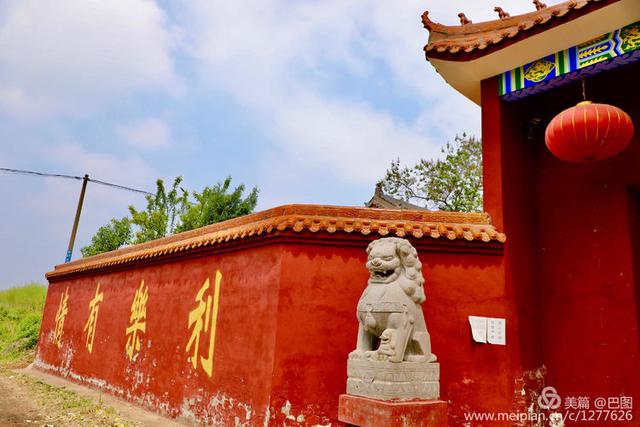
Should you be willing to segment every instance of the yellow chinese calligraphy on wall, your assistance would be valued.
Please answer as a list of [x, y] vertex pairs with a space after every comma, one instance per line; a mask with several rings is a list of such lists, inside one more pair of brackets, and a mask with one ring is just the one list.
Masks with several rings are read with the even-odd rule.
[[[185, 352], [193, 352], [189, 358], [194, 369], [197, 369], [198, 360], [207, 375], [211, 377], [213, 373], [213, 358], [215, 343], [215, 337], [218, 309], [220, 288], [222, 277], [221, 271], [217, 271], [215, 281], [214, 289], [210, 289], [210, 280], [207, 278], [195, 297], [196, 307], [190, 311], [188, 321], [188, 328], [192, 330], [191, 335], [186, 347]], [[203, 333], [205, 338], [209, 333], [209, 343], [207, 357], [199, 356], [200, 338]]]
[[148, 287], [145, 287], [144, 280], [142, 280], [140, 286], [136, 291], [131, 307], [130, 324], [126, 331], [127, 340], [126, 345], [126, 353], [130, 361], [132, 361], [134, 357], [140, 350], [140, 334], [146, 333], [146, 305], [148, 298]]
[[92, 353], [93, 341], [94, 341], [95, 331], [97, 324], [98, 315], [100, 304], [103, 300], [104, 296], [103, 292], [100, 292], [100, 286], [98, 283], [96, 290], [95, 296], [89, 303], [89, 316], [83, 331], [86, 333], [86, 347], [90, 354]]
[[55, 345], [59, 348], [61, 347], [62, 338], [64, 330], [64, 325], [66, 317], [68, 313], [68, 286], [61, 296], [59, 306], [55, 318], [55, 322], [54, 337], [53, 341]]

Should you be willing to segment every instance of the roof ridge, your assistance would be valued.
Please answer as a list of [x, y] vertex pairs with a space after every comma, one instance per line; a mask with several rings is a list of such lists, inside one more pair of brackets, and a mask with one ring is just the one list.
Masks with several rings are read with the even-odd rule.
[[555, 18], [573, 19], [582, 15], [570, 12], [579, 11], [589, 12], [584, 7], [598, 4], [597, 7], [603, 7], [621, 0], [569, 0], [552, 6], [541, 7], [535, 2], [537, 10], [516, 16], [508, 16], [495, 20], [478, 23], [465, 23], [454, 26], [449, 26], [432, 21], [429, 16], [429, 11], [425, 11], [422, 16], [422, 22], [424, 26], [430, 33], [428, 44], [424, 48], [428, 58], [432, 56], [436, 57], [440, 54], [463, 54], [485, 49], [499, 44], [506, 39], [512, 39], [522, 33], [537, 28]]
[[472, 213], [362, 208], [315, 205], [285, 205], [176, 235], [59, 265], [51, 272], [47, 273], [47, 278], [58, 277], [74, 273], [105, 268], [137, 261], [160, 257], [201, 248], [273, 233], [277, 231], [290, 231], [297, 233], [304, 231], [315, 233], [321, 231], [332, 233], [337, 232], [386, 235], [421, 237], [437, 239], [476, 241], [488, 243], [492, 241], [502, 243], [506, 241], [506, 236], [495, 229], [487, 213]]

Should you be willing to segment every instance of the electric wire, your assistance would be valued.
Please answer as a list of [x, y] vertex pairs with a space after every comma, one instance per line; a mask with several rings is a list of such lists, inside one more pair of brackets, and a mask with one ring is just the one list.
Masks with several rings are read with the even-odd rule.
[[[84, 178], [80, 176], [62, 174], [58, 174], [41, 172], [26, 170], [7, 168], [0, 168], [0, 172], [8, 173], [12, 174], [36, 176], [57, 178], [79, 180], [83, 180]], [[153, 195], [153, 193], [117, 184], [112, 183], [90, 178], [88, 178], [88, 181], [101, 185], [123, 190], [147, 195]]]
[[0, 168], [0, 171], [7, 173], [11, 173], [23, 175], [32, 175], [45, 177], [49, 177], [64, 178], [69, 179], [82, 180], [84, 177], [70, 175], [58, 174], [46, 173], [33, 171], [16, 169], [4, 168]]
[[115, 188], [124, 190], [143, 194], [148, 195], [152, 195], [154, 194], [146, 191], [133, 188], [116, 184], [106, 182], [94, 179], [89, 178], [89, 181], [98, 184]]

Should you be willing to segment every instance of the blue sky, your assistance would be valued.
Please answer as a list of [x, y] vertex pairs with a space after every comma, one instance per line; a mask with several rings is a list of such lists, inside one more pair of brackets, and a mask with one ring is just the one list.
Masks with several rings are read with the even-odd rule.
[[[422, 12], [429, 8], [433, 20], [454, 25], [461, 10], [477, 22], [495, 18], [493, 0], [409, 0], [403, 1], [297, 0], [156, 2], [149, 0], [4, 0], [0, 4], [0, 167], [81, 175], [153, 191], [155, 179], [183, 175], [186, 187], [197, 190], [231, 175], [236, 183], [260, 187], [259, 210], [287, 203], [359, 205], [368, 200], [391, 160], [398, 157], [406, 162], [438, 155], [439, 147], [462, 131], [479, 134], [479, 109], [448, 86], [424, 59], [422, 49], [428, 35], [419, 22]], [[32, 281], [44, 282], [44, 273], [63, 260], [80, 187], [79, 182], [0, 174], [0, 288]], [[76, 257], [98, 227], [113, 217], [126, 215], [128, 204], [144, 205], [143, 197], [90, 184], [78, 233]], [[513, 15], [534, 9], [528, 0], [503, 0], [503, 7]]]

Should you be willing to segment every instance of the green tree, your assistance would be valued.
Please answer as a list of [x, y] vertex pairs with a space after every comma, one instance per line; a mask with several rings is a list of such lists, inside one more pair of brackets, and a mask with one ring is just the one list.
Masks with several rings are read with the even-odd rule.
[[101, 226], [91, 240], [91, 244], [80, 249], [83, 257], [86, 257], [117, 249], [126, 244], [130, 243], [132, 235], [131, 223], [128, 217], [124, 217], [120, 219], [113, 218], [108, 225]]
[[129, 210], [131, 215], [131, 221], [137, 228], [134, 243], [141, 243], [160, 238], [174, 233], [176, 229], [176, 221], [188, 208], [189, 203], [188, 198], [188, 192], [180, 187], [182, 181], [182, 177], [177, 177], [174, 181], [171, 190], [167, 193], [162, 179], [158, 179], [156, 182], [157, 187], [155, 195], [146, 195], [147, 205], [146, 210], [142, 211], [138, 211], [134, 206], [129, 206]]
[[218, 183], [211, 187], [205, 187], [200, 193], [193, 191], [194, 202], [189, 199], [190, 193], [181, 187], [182, 177], [176, 177], [170, 190], [166, 191], [164, 181], [159, 178], [156, 183], [156, 194], [146, 196], [146, 210], [139, 210], [129, 205], [130, 218], [112, 219], [109, 224], [99, 228], [98, 232], [93, 236], [91, 244], [80, 250], [85, 257], [113, 250], [130, 243], [142, 243], [176, 233], [186, 231], [253, 212], [257, 203], [258, 190], [255, 186], [245, 198], [245, 185], [240, 185], [230, 192], [231, 177], [226, 178], [223, 183]]
[[453, 143], [447, 143], [442, 150], [445, 158], [439, 159], [420, 159], [418, 163], [410, 167], [402, 166], [399, 159], [393, 161], [382, 182], [383, 191], [398, 198], [432, 209], [447, 211], [482, 211], [482, 151], [481, 140], [464, 134], [456, 137]]
[[245, 185], [238, 185], [231, 193], [228, 193], [231, 183], [231, 177], [227, 177], [223, 183], [218, 183], [212, 187], [206, 187], [199, 193], [194, 191], [193, 196], [196, 203], [191, 203], [187, 210], [181, 217], [181, 223], [177, 228], [177, 232], [186, 231], [251, 213], [256, 207], [258, 196], [258, 190], [255, 186], [250, 192], [246, 198], [242, 198], [245, 190]]

